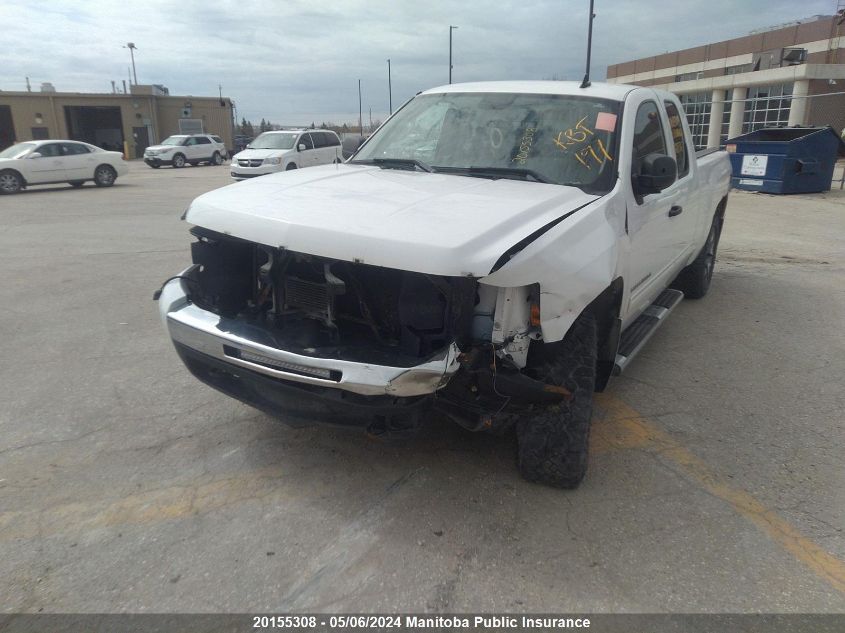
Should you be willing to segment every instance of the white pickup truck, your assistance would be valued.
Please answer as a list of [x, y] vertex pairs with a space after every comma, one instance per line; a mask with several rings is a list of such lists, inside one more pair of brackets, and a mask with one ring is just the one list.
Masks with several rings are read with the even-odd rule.
[[193, 265], [167, 282], [157, 294], [161, 316], [180, 357], [197, 378], [222, 392], [297, 425], [302, 420], [361, 425], [378, 434], [412, 433], [437, 410], [473, 432], [516, 429], [519, 469], [525, 478], [559, 487], [576, 487], [586, 472], [593, 392], [603, 390], [610, 376], [621, 371], [683, 296], [702, 298], [710, 284], [729, 191], [730, 164], [724, 151], [696, 154], [679, 100], [672, 94], [642, 87], [561, 82], [490, 82], [442, 86], [418, 94], [394, 114], [346, 163], [281, 173], [217, 189], [194, 200], [183, 216], [191, 224]]

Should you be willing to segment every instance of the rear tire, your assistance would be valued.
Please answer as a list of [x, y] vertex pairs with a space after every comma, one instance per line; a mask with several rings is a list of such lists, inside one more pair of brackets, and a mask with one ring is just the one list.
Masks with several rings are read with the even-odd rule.
[[223, 160], [219, 152], [214, 152], [212, 159], [210, 163], [211, 165], [218, 166], [222, 164]]
[[173, 168], [181, 168], [185, 166], [186, 159], [184, 155], [178, 153], [173, 156], [172, 163]]
[[537, 358], [532, 358], [528, 371], [535, 379], [568, 389], [572, 395], [571, 399], [524, 414], [517, 423], [518, 465], [520, 473], [526, 480], [566, 489], [576, 488], [584, 478], [587, 469], [593, 397], [596, 381], [597, 329], [595, 318], [588, 314], [583, 314], [575, 322], [562, 342], [542, 345]]
[[116, 171], [110, 165], [99, 165], [95, 171], [94, 178], [95, 184], [99, 187], [109, 187], [113, 185], [117, 177]]
[[687, 298], [698, 299], [706, 295], [710, 286], [715, 265], [716, 255], [723, 222], [723, 218], [718, 212], [714, 217], [705, 243], [695, 260], [685, 268], [681, 272], [670, 286], [675, 289], [681, 290]]
[[22, 189], [23, 185], [22, 177], [17, 172], [10, 170], [3, 171], [0, 171], [0, 193], [5, 195], [17, 193]]

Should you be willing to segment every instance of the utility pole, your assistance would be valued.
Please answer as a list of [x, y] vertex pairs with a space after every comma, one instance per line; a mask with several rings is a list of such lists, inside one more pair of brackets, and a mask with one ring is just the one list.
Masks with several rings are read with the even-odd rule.
[[359, 109], [359, 132], [363, 137], [363, 127], [362, 108], [361, 85], [361, 81], [359, 78], [358, 83]]
[[453, 67], [452, 58], [452, 52], [453, 48], [452, 43], [452, 34], [453, 30], [459, 27], [450, 25], [449, 28], [449, 84], [453, 83], [452, 82], [452, 71]]
[[135, 86], [138, 84], [136, 70], [135, 72], [134, 50], [138, 50], [134, 43], [130, 42], [124, 47], [129, 48], [131, 58], [132, 68]]
[[26, 80], [27, 92], [31, 92], [31, 88], [30, 81], [29, 77], [27, 75]]
[[389, 114], [393, 115], [392, 114], [392, 95], [391, 72], [391, 60], [387, 58], [388, 71], [388, 75], [389, 97]]

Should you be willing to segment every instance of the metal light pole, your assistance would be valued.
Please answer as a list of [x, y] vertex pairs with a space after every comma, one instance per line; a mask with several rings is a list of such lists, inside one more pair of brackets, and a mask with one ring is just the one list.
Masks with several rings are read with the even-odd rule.
[[362, 109], [361, 86], [361, 81], [359, 78], [358, 83], [359, 109], [359, 132], [362, 137], [363, 135], [363, 128]]
[[389, 98], [389, 114], [392, 114], [392, 95], [391, 72], [391, 60], [387, 58], [388, 72]]
[[452, 71], [453, 67], [452, 60], [452, 31], [458, 28], [458, 26], [454, 26], [450, 25], [449, 28], [449, 84], [453, 83], [452, 82]]
[[138, 84], [136, 71], [135, 69], [134, 52], [137, 48], [134, 43], [130, 42], [124, 47], [129, 48], [131, 58], [134, 81], [135, 85]]

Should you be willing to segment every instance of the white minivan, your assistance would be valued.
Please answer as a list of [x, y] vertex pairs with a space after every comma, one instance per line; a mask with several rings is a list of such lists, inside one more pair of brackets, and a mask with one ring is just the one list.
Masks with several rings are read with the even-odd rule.
[[334, 132], [329, 130], [312, 130], [289, 130], [264, 132], [249, 144], [246, 149], [233, 156], [231, 163], [231, 177], [239, 180], [287, 170], [343, 162], [340, 137]]

